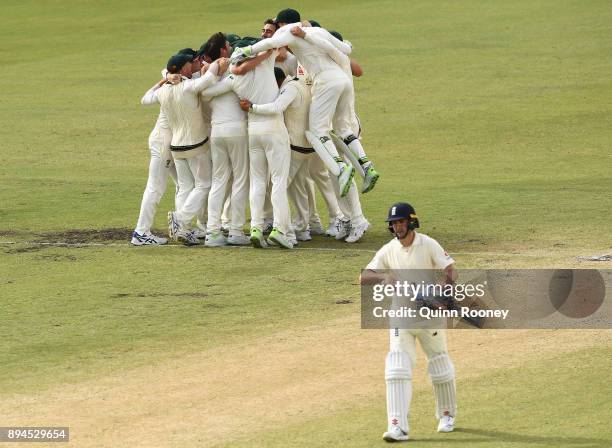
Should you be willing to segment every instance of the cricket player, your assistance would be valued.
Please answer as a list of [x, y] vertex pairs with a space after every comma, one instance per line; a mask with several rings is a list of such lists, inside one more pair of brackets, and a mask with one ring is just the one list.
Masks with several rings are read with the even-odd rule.
[[[250, 185], [249, 198], [251, 214], [251, 231], [250, 240], [253, 246], [258, 248], [267, 247], [263, 234], [264, 220], [264, 207], [267, 185], [268, 173], [272, 182], [271, 199], [273, 210], [274, 227], [268, 239], [284, 248], [292, 249], [293, 243], [290, 237], [290, 213], [287, 192], [287, 183], [290, 165], [289, 137], [283, 119], [282, 113], [263, 115], [248, 113], [248, 126], [250, 177]], [[246, 99], [255, 104], [266, 104], [274, 101], [279, 93], [274, 73], [275, 51], [270, 50], [259, 54], [255, 57], [231, 65], [232, 75], [222, 81], [214, 94], [220, 94], [232, 90], [242, 99]], [[236, 42], [236, 46], [244, 45], [244, 42]]]
[[[185, 48], [176, 53], [187, 55], [191, 58], [191, 75], [188, 75], [188, 70], [184, 71], [184, 75], [168, 73], [167, 70], [162, 71], [162, 76], [166, 77], [172, 84], [179, 84], [184, 76], [190, 79], [198, 79], [204, 71], [204, 64], [213, 61], [206, 61], [203, 45], [199, 51], [189, 48]], [[204, 239], [207, 234], [207, 207], [208, 195], [205, 195], [202, 206], [197, 215], [196, 226], [194, 229], [194, 235], [199, 239]], [[201, 105], [206, 135], [210, 135], [211, 129], [211, 114], [210, 105], [204, 100]], [[176, 201], [176, 209], [180, 209], [184, 203], [188, 193], [181, 193], [177, 188]], [[206, 151], [209, 162], [212, 167], [212, 159], [210, 151]], [[205, 145], [208, 150], [210, 141]]]
[[179, 196], [184, 195], [184, 199], [177, 209], [168, 213], [169, 233], [171, 238], [178, 239], [189, 245], [194, 245], [199, 243], [194, 231], [189, 229], [191, 220], [198, 214], [210, 190], [212, 169], [207, 145], [209, 138], [202, 111], [202, 100], [199, 93], [207, 87], [217, 81], [217, 74], [227, 70], [228, 60], [218, 61], [212, 64], [204, 75], [197, 79], [190, 79], [192, 58], [184, 54], [177, 54], [170, 58], [167, 65], [168, 73], [182, 75], [182, 81], [178, 84], [166, 83], [156, 91], [151, 101], [157, 101], [166, 115], [172, 132], [171, 150], [176, 164], [179, 186]]
[[280, 90], [278, 96], [274, 102], [266, 104], [253, 104], [245, 99], [241, 101], [241, 107], [255, 115], [268, 115], [283, 114], [285, 125], [288, 131], [291, 151], [291, 159], [288, 179], [289, 193], [296, 207], [297, 217], [295, 231], [297, 241], [305, 241], [312, 240], [308, 228], [309, 218], [308, 199], [305, 187], [305, 178], [310, 160], [315, 152], [310, 145], [305, 134], [308, 124], [308, 117], [311, 98], [310, 88], [297, 78], [285, 77], [285, 73], [279, 68], [274, 67], [275, 77]]
[[[247, 114], [240, 108], [238, 96], [232, 90], [215, 96], [214, 87], [203, 91], [203, 98], [209, 101], [212, 111], [211, 149], [213, 169], [211, 189], [208, 202], [208, 234], [205, 241], [205, 246], [244, 245], [250, 244], [250, 240], [243, 232], [243, 228], [246, 222], [246, 203], [248, 196], [248, 172], [249, 168], [248, 153]], [[224, 33], [219, 32], [214, 34], [209, 40], [207, 54], [213, 62], [221, 57], [228, 58], [231, 48]], [[221, 232], [221, 217], [228, 184], [231, 190], [230, 203], [231, 220], [228, 237]], [[220, 81], [228, 78], [231, 74], [227, 71], [221, 76]]]
[[[172, 177], [174, 184], [178, 185], [175, 165], [170, 152], [170, 143], [172, 136], [165, 113], [160, 110], [155, 126], [149, 136], [148, 142], [151, 155], [147, 184], [142, 198], [140, 212], [136, 227], [132, 235], [131, 244], [136, 246], [149, 245], [162, 245], [167, 243], [167, 239], [152, 234], [151, 230], [158, 204], [166, 190], [168, 174]], [[145, 105], [151, 103], [150, 99], [154, 94], [167, 80], [163, 79], [145, 93], [140, 102]]]
[[[305, 29], [312, 30], [312, 28], [304, 27], [293, 27], [290, 32], [295, 36], [308, 40], [319, 48], [325, 49], [330, 58], [337, 62], [346, 75], [351, 84], [347, 92], [347, 100], [349, 109], [348, 114], [335, 114], [332, 124], [335, 131], [342, 139], [349, 151], [357, 158], [357, 162], [361, 168], [360, 171], [364, 174], [363, 178], [362, 193], [367, 193], [373, 189], [380, 176], [374, 168], [373, 164], [366, 155], [359, 139], [360, 126], [355, 111], [355, 97], [353, 81], [354, 74], [361, 76], [361, 69], [358, 63], [343, 53], [327, 39], [315, 33], [310, 32], [310, 37]], [[334, 31], [332, 36], [342, 43], [343, 39], [339, 33]]]
[[[428, 370], [433, 386], [436, 402], [436, 416], [439, 420], [438, 432], [453, 432], [457, 409], [455, 383], [455, 369], [448, 354], [445, 330], [419, 329], [412, 330], [395, 328], [390, 330], [390, 349], [386, 359], [385, 372], [387, 400], [388, 427], [382, 438], [388, 442], [404, 441], [409, 439], [408, 418], [412, 391], [411, 378], [416, 359], [416, 340], [418, 340], [428, 359]], [[389, 210], [387, 221], [389, 229], [395, 238], [381, 248], [367, 266], [361, 277], [361, 284], [369, 284], [382, 282], [393, 283], [397, 280], [387, 270], [416, 269], [444, 269], [447, 282], [453, 282], [456, 277], [454, 261], [444, 250], [437, 241], [426, 235], [415, 232], [419, 225], [419, 220], [413, 207], [407, 203], [396, 203]]]
[[[346, 196], [351, 185], [351, 181], [354, 175], [354, 168], [346, 164], [339, 155], [330, 137], [332, 119], [335, 115], [340, 116], [348, 115], [350, 111], [349, 97], [351, 86], [350, 82], [340, 66], [329, 56], [325, 50], [309, 42], [308, 38], [303, 39], [293, 35], [291, 29], [300, 25], [300, 14], [296, 11], [289, 8], [278, 13], [276, 20], [280, 28], [276, 32], [271, 38], [265, 39], [254, 45], [241, 49], [236, 49], [232, 56], [232, 61], [237, 62], [253, 54], [270, 49], [288, 46], [300, 63], [304, 65], [309, 74], [314, 78], [313, 95], [309, 116], [309, 128], [316, 138], [311, 143], [327, 164], [332, 172], [337, 174], [338, 182], [341, 196]], [[309, 34], [318, 35], [328, 40], [347, 56], [351, 51], [350, 46], [339, 41], [326, 31], [321, 28], [312, 28]], [[348, 137], [352, 132], [348, 129], [341, 129]], [[351, 146], [360, 144], [357, 139], [357, 143], [351, 142]]]

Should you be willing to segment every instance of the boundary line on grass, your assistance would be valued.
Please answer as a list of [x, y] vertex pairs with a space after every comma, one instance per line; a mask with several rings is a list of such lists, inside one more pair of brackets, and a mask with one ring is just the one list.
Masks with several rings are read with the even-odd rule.
[[[132, 246], [129, 242], [123, 243], [78, 243], [56, 242], [22, 241], [23, 242], [13, 241], [0, 241], [0, 246], [7, 245], [16, 245], [37, 246], [77, 248], [82, 247], [126, 247], [135, 248], [138, 246]], [[536, 254], [500, 253], [498, 252], [449, 252], [453, 255], [499, 256], [504, 257], [541, 257], [547, 255]], [[299, 247], [297, 247], [292, 250], [303, 251], [324, 251], [334, 252], [338, 251], [343, 252], [352, 251], [352, 252], [375, 253], [378, 250], [355, 248], [350, 247], [344, 248]], [[185, 248], [186, 246], [179, 244], [167, 244], [155, 247], [174, 248]], [[255, 249], [250, 246], [226, 246], [222, 249]]]

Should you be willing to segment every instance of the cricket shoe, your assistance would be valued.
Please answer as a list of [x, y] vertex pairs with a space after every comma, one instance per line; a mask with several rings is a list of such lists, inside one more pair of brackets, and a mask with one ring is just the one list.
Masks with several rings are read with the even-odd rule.
[[268, 239], [279, 245], [284, 248], [291, 249], [292, 249], [294, 244], [293, 243], [286, 235], [274, 228], [270, 234], [269, 238]]
[[328, 237], [335, 237], [337, 233], [336, 224], [337, 218], [335, 219], [330, 221], [328, 229], [325, 232], [325, 236]]
[[191, 230], [181, 229], [176, 233], [176, 239], [182, 242], [187, 246], [192, 246], [200, 244], [200, 240], [195, 236], [195, 231]]
[[351, 182], [354, 176], [355, 170], [352, 166], [345, 163], [340, 164], [340, 173], [338, 176], [338, 180], [340, 189], [340, 193], [341, 197], [345, 197], [348, 193], [351, 186]]
[[[298, 242], [297, 238], [293, 237], [287, 236], [288, 241], [295, 247], [298, 246]], [[269, 237], [266, 241], [269, 247], [278, 247], [278, 244], [274, 241], [271, 239]]]
[[178, 232], [180, 229], [180, 225], [178, 220], [174, 211], [170, 211], [167, 216], [168, 222], [168, 229], [170, 238], [174, 239], [176, 242], [176, 236]]
[[303, 231], [299, 231], [295, 232], [295, 236], [297, 241], [310, 241], [312, 240], [311, 231], [307, 230]]
[[236, 234], [230, 235], [227, 239], [227, 243], [228, 245], [237, 246], [245, 246], [250, 244], [250, 238], [245, 235], [242, 233], [240, 234]]
[[380, 176], [380, 174], [375, 170], [371, 161], [369, 161], [363, 165], [363, 170], [364, 168], [365, 175], [362, 186], [362, 193], [367, 193], [373, 189]]
[[205, 239], [205, 243], [204, 243], [206, 247], [217, 247], [226, 246], [228, 243], [225, 236], [220, 232], [214, 232], [209, 234], [208, 234]]
[[335, 228], [336, 232], [335, 237], [336, 240], [340, 240], [344, 239], [349, 236], [351, 225], [350, 220], [337, 218], [335, 224]]
[[382, 437], [386, 442], [398, 442], [405, 441], [409, 440], [409, 436], [407, 432], [403, 431], [399, 426], [393, 426], [390, 430], [384, 433]]
[[140, 234], [134, 231], [132, 235], [131, 244], [135, 246], [154, 245], [163, 245], [167, 244], [168, 240], [164, 238], [156, 236], [149, 232], [144, 233]]
[[311, 235], [321, 235], [325, 234], [325, 232], [319, 219], [318, 221], [314, 221], [310, 222], [309, 226], [309, 230]]
[[264, 239], [263, 232], [259, 229], [255, 227], [251, 229], [250, 237], [250, 241], [254, 248], [266, 248], [267, 244], [265, 240]]
[[355, 225], [351, 225], [350, 232], [348, 236], [346, 237], [345, 241], [348, 243], [354, 243], [360, 240], [366, 231], [369, 227], [369, 222], [365, 219], [361, 224]]
[[444, 415], [440, 418], [437, 430], [439, 432], [452, 432], [454, 429], [454, 417], [449, 415]]

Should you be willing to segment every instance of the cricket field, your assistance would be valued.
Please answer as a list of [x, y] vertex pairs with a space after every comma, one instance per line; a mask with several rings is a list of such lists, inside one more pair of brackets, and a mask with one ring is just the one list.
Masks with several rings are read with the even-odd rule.
[[[391, 203], [407, 200], [417, 208], [423, 232], [440, 241], [461, 268], [612, 268], [612, 261], [588, 261], [589, 257], [612, 254], [612, 7], [607, 0], [423, 1], [313, 1], [288, 4], [270, 1], [2, 1], [0, 62], [4, 80], [1, 97], [0, 236], [0, 426], [70, 426], [70, 447], [384, 447], [381, 435], [386, 428], [384, 361], [388, 346], [387, 331], [360, 329], [359, 272], [390, 237], [384, 219]], [[147, 141], [159, 109], [140, 106], [140, 98], [156, 81], [169, 56], [183, 47], [198, 47], [215, 31], [258, 36], [264, 20], [289, 6], [349, 39], [365, 74], [354, 82], [365, 147], [382, 176], [374, 191], [360, 197], [371, 227], [361, 242], [351, 245], [320, 236], [293, 251], [169, 246], [136, 248], [129, 244], [146, 182], [149, 156]], [[455, 433], [437, 434], [432, 392], [422, 353], [414, 374], [409, 447], [612, 447], [609, 374], [612, 370], [612, 330], [457, 330], [449, 332], [450, 353], [456, 366], [459, 409]], [[173, 201], [171, 187], [158, 208], [155, 230], [162, 235]]]

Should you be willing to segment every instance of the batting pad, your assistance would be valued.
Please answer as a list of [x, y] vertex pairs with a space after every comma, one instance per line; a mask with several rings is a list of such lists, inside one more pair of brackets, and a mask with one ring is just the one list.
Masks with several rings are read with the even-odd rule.
[[391, 351], [387, 354], [385, 369], [385, 375], [387, 395], [387, 403], [388, 423], [389, 431], [394, 426], [398, 426], [407, 433], [409, 429], [408, 424], [408, 415], [412, 392], [411, 379], [411, 363], [408, 354], [402, 351]]
[[307, 139], [313, 147], [325, 165], [328, 169], [334, 176], [338, 176], [340, 173], [340, 168], [338, 164], [334, 159], [334, 156], [338, 156], [337, 151], [330, 139], [325, 144], [314, 134], [310, 131], [307, 130], [305, 133]]
[[331, 132], [332, 141], [338, 150], [343, 156], [350, 161], [351, 165], [355, 168], [356, 172], [360, 175], [362, 179], [365, 178], [365, 173], [362, 167], [357, 158], [353, 152], [340, 137], [333, 132]]
[[436, 417], [439, 418], [447, 411], [452, 417], [456, 416], [457, 408], [456, 403], [455, 374], [455, 370], [449, 355], [445, 353], [433, 357], [429, 360], [428, 369], [431, 380], [433, 385], [436, 402]]

